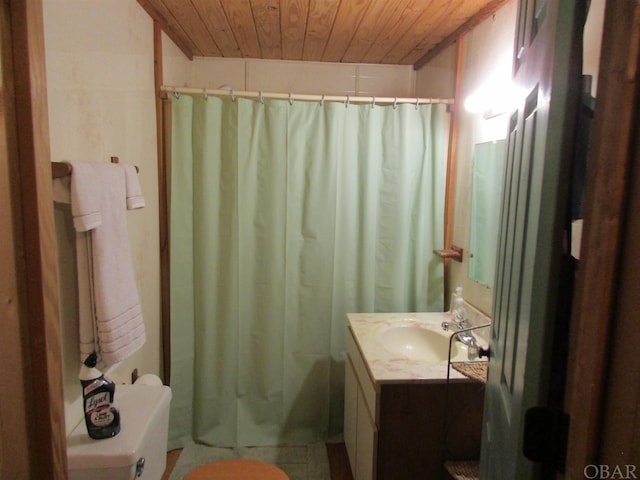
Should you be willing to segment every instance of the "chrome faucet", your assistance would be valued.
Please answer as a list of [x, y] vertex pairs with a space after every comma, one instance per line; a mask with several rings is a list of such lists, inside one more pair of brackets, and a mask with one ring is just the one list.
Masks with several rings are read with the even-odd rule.
[[471, 331], [463, 330], [462, 331], [456, 334], [459, 341], [468, 346], [475, 347], [479, 346], [476, 338]]
[[[468, 346], [468, 356], [469, 360], [475, 360], [479, 358], [486, 357], [488, 358], [489, 353], [489, 349], [481, 347], [476, 338], [472, 332], [474, 330], [491, 326], [491, 323], [484, 324], [468, 327], [462, 327], [458, 326], [458, 331], [453, 333], [450, 338], [450, 344], [454, 339], [458, 339], [462, 343]], [[447, 321], [442, 323], [448, 323]]]
[[468, 352], [470, 357], [477, 358], [484, 355], [479, 353], [485, 350], [480, 347], [476, 338], [472, 331], [478, 328], [482, 328], [490, 325], [473, 326], [467, 317], [467, 310], [465, 307], [465, 302], [462, 296], [462, 288], [458, 286], [452, 302], [451, 317], [451, 321], [444, 321], [440, 324], [444, 331], [447, 331], [453, 327], [456, 331], [452, 333], [450, 341], [456, 338], [462, 343], [469, 347]]
[[444, 331], [448, 331], [450, 328], [454, 327], [458, 330], [466, 329], [470, 326], [469, 321], [466, 317], [464, 308], [458, 307], [453, 309], [451, 313], [451, 321], [444, 321], [440, 324]]
[[468, 326], [469, 323], [467, 318], [457, 319], [453, 316], [452, 322], [443, 321], [441, 325], [444, 331], [448, 331], [450, 327], [454, 327], [459, 332], [454, 332], [451, 336], [456, 336], [460, 342], [468, 346], [477, 346], [477, 340], [475, 336], [471, 333], [472, 327], [471, 330]]
[[443, 330], [447, 331], [453, 326], [460, 330], [467, 328], [469, 324], [466, 314], [465, 302], [462, 296], [462, 287], [457, 287], [454, 296], [453, 294], [451, 313], [451, 322], [444, 321], [441, 325]]

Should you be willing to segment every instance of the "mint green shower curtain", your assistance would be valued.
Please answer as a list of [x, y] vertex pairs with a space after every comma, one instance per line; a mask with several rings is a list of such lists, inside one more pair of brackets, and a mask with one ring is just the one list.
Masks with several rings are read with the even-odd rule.
[[431, 251], [443, 247], [443, 221], [446, 112], [444, 105], [398, 105], [394, 107], [332, 103], [237, 100], [183, 96], [172, 101], [171, 233], [171, 385], [173, 393], [170, 426], [170, 449], [196, 442], [219, 446], [302, 444], [323, 440], [342, 431], [346, 312], [441, 311], [443, 300], [443, 266]]

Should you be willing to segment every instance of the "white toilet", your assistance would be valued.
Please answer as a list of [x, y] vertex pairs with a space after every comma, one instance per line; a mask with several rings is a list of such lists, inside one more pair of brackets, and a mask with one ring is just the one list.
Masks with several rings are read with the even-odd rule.
[[121, 419], [121, 430], [119, 434], [109, 439], [95, 440], [88, 437], [84, 418], [67, 438], [67, 455], [70, 480], [132, 480], [138, 478], [145, 480], [160, 480], [165, 470], [169, 412], [169, 406], [172, 394], [168, 386], [142, 385], [117, 385], [115, 396]]

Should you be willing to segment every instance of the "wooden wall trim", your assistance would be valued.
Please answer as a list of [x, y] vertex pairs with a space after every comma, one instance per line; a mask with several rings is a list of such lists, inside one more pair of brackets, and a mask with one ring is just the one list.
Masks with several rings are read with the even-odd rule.
[[166, 16], [157, 10], [151, 2], [147, 0], [137, 0], [141, 6], [154, 21], [154, 29], [156, 24], [160, 27], [189, 60], [193, 60], [195, 47], [192, 45], [187, 45], [181, 40], [190, 37], [183, 31], [182, 33], [175, 31], [182, 28], [175, 21], [171, 21], [166, 17], [170, 16], [170, 12], [166, 11], [167, 15]]
[[2, 330], [0, 337], [0, 350], [2, 354], [0, 365], [0, 447], [0, 478], [16, 478], [18, 472], [30, 479], [30, 460], [29, 443], [30, 421], [26, 404], [25, 384], [29, 382], [31, 376], [24, 358], [23, 340], [28, 333], [22, 321], [26, 299], [26, 276], [20, 254], [23, 250], [20, 193], [13, 187], [19, 183], [15, 112], [12, 45], [10, 5], [3, 1], [0, 5], [0, 56], [2, 76], [0, 80], [0, 187], [0, 242], [2, 249], [0, 260], [0, 322]]
[[19, 197], [12, 209], [21, 216], [22, 254], [18, 260], [24, 270], [26, 282], [23, 286], [25, 298], [20, 320], [26, 327], [22, 340], [25, 369], [24, 376], [26, 408], [29, 417], [30, 457], [31, 478], [65, 479], [67, 472], [62, 377], [62, 359], [58, 300], [56, 245], [52, 194], [44, 42], [42, 1], [17, 0], [10, 2], [11, 34], [13, 49], [13, 75], [15, 82], [15, 132], [17, 148], [16, 162]]
[[[607, 2], [606, 9], [597, 98], [592, 135], [585, 205], [584, 229], [573, 311], [566, 407], [571, 419], [570, 424], [566, 478], [583, 479], [585, 465], [598, 464], [602, 440], [604, 402], [610, 386], [607, 379], [611, 351], [609, 339], [618, 321], [617, 296], [620, 287], [621, 255], [625, 247], [623, 240], [624, 230], [629, 217], [638, 213], [628, 210], [629, 181], [635, 156], [635, 140], [638, 129], [638, 107], [640, 100], [640, 35], [640, 5], [636, 2]], [[637, 338], [627, 337], [627, 341], [637, 342]], [[637, 289], [637, 285], [627, 287]]]
[[[451, 250], [453, 223], [453, 216], [455, 195], [457, 146], [458, 141], [459, 119], [460, 108], [462, 108], [462, 100], [461, 96], [462, 88], [462, 73], [464, 54], [464, 37], [458, 38], [456, 61], [456, 67], [454, 81], [454, 103], [450, 108], [450, 120], [446, 175], [446, 179], [444, 213], [444, 249]], [[443, 258], [444, 264], [444, 305], [446, 309], [449, 297], [449, 258]]]
[[170, 330], [170, 281], [169, 258], [169, 226], [168, 211], [167, 170], [164, 143], [164, 118], [163, 93], [161, 89], [163, 82], [162, 29], [160, 24], [154, 20], [154, 74], [156, 97], [157, 166], [158, 170], [159, 216], [160, 262], [161, 298], [161, 326], [163, 373], [165, 384], [170, 384], [171, 365]]
[[[640, 166], [640, 125], [636, 124], [634, 136], [636, 140], [631, 163], [636, 166], [630, 170], [630, 187], [622, 238], [620, 273], [616, 298], [615, 319], [611, 329], [611, 354], [609, 358], [606, 379], [606, 396], [603, 403], [602, 428], [598, 458], [598, 463], [613, 466], [618, 465], [625, 471], [627, 465], [638, 467], [640, 463], [640, 422], [638, 422], [638, 410], [640, 406], [640, 360], [637, 343], [640, 338], [640, 324], [637, 317], [640, 310], [640, 297], [637, 292], [640, 280], [640, 217], [637, 213], [640, 209]], [[635, 26], [636, 31], [640, 31], [640, 25]]]

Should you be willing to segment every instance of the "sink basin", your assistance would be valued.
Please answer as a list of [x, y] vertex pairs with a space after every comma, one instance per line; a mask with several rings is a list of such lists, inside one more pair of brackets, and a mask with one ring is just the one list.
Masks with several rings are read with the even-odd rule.
[[[412, 326], [397, 326], [385, 330], [380, 334], [380, 339], [385, 349], [394, 354], [413, 360], [417, 360], [435, 364], [442, 362], [446, 362], [448, 358], [449, 340], [448, 336], [433, 331], [418, 327]], [[451, 358], [457, 356], [457, 342], [454, 342], [452, 346]]]

